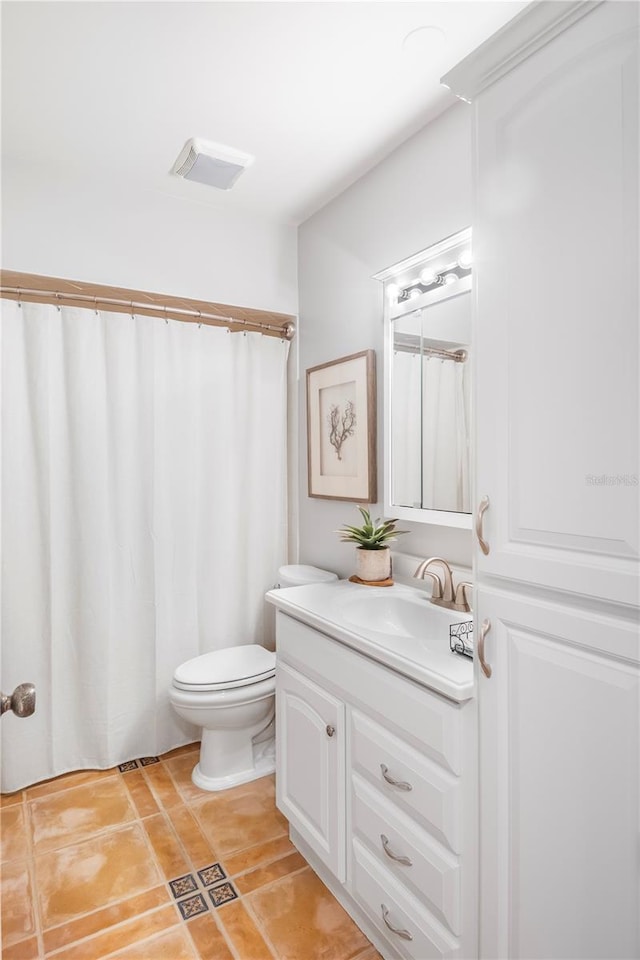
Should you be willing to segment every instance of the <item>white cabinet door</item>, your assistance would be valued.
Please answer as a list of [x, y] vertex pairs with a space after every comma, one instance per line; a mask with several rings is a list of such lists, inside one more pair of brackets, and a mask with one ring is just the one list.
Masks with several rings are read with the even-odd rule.
[[593, 612], [577, 611], [563, 606], [481, 587], [477, 593], [478, 630], [486, 618], [492, 623], [485, 642], [485, 658], [493, 670], [490, 678], [478, 673], [481, 783], [481, 826], [480, 931], [481, 957], [520, 960], [535, 958], [630, 958], [639, 956], [638, 881], [640, 714], [637, 622]]
[[477, 302], [475, 333], [476, 498], [490, 497], [483, 531], [491, 549], [487, 557], [478, 552], [478, 575], [492, 575], [630, 604], [639, 603], [639, 552], [638, 229], [638, 3], [602, 3], [479, 95], [476, 105], [477, 193], [474, 226], [474, 280]]
[[287, 665], [278, 661], [276, 676], [276, 699], [277, 709], [276, 732], [276, 779], [277, 805], [293, 826], [340, 881], [344, 882], [346, 875], [345, 824], [345, 704]]

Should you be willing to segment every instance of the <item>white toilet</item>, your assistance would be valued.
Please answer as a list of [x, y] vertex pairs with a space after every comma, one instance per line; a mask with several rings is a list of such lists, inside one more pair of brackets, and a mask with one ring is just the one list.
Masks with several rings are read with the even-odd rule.
[[[169, 699], [177, 713], [187, 721], [202, 728], [200, 758], [192, 773], [193, 782], [202, 789], [212, 791], [220, 790], [267, 775], [275, 770], [275, 747], [273, 723], [275, 710], [275, 654], [256, 643], [222, 649], [196, 657], [180, 665], [175, 671], [172, 685], [169, 690]], [[278, 587], [284, 587], [336, 580], [335, 574], [307, 565], [289, 565], [279, 568]]]

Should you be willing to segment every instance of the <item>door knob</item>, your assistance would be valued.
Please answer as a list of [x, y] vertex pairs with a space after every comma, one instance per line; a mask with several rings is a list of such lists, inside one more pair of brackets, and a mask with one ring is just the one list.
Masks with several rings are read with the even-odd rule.
[[329, 723], [326, 727], [326, 732], [328, 736], [329, 737], [333, 737], [335, 732], [335, 728], [331, 725]]
[[12, 711], [18, 717], [23, 718], [31, 716], [35, 712], [36, 700], [36, 693], [34, 684], [30, 683], [23, 683], [16, 687], [11, 695], [0, 694], [0, 716], [8, 711]]

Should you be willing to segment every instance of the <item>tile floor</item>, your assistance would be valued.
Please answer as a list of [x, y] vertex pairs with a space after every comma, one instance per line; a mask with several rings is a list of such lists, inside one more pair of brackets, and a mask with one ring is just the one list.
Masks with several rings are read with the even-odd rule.
[[6, 960], [99, 960], [286, 960], [380, 960], [379, 955], [288, 840], [288, 824], [275, 807], [273, 776], [215, 794], [200, 791], [189, 778], [199, 749], [195, 743], [158, 758], [143, 758], [109, 771], [85, 771], [63, 776], [2, 798], [1, 833], [2, 957]]

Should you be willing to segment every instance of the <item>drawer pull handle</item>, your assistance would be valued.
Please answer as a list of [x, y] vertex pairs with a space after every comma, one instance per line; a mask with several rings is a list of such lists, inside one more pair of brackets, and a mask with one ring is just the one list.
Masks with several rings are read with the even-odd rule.
[[390, 931], [401, 938], [408, 941], [413, 941], [413, 936], [409, 931], [395, 927], [391, 923], [388, 918], [389, 914], [388, 908], [383, 903], [381, 904], [382, 918], [385, 924]]
[[380, 837], [385, 854], [391, 859], [401, 864], [408, 866], [412, 866], [412, 860], [408, 857], [395, 854], [390, 847], [388, 838], [382, 833]]
[[484, 496], [480, 502], [477, 512], [475, 530], [476, 528], [476, 534], [479, 545], [484, 555], [488, 555], [490, 551], [490, 547], [488, 543], [484, 538], [483, 527], [483, 520], [484, 514], [488, 508], [490, 503], [488, 496]]
[[484, 675], [489, 679], [492, 675], [492, 668], [485, 658], [485, 639], [487, 634], [491, 628], [491, 623], [489, 619], [485, 619], [482, 624], [477, 649], [479, 662]]
[[389, 775], [388, 768], [385, 764], [381, 763], [380, 767], [383, 777], [387, 783], [401, 790], [408, 791], [412, 791], [412, 785], [405, 781], [400, 781], [396, 780]]
[[333, 725], [327, 724], [326, 728], [326, 732], [328, 737], [333, 737], [335, 733], [335, 729]]

